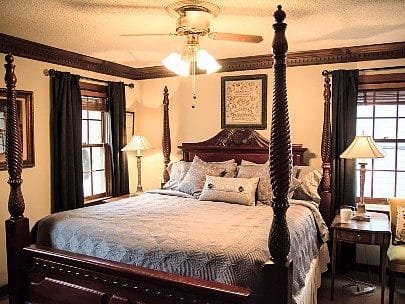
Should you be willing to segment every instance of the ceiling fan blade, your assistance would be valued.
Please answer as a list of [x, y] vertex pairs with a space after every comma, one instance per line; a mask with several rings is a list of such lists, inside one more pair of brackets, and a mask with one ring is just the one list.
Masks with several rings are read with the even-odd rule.
[[153, 36], [178, 36], [178, 34], [176, 33], [152, 33], [150, 34], [122, 34], [119, 36], [124, 37], [136, 37]]
[[224, 40], [240, 42], [260, 43], [263, 39], [262, 36], [251, 35], [241, 34], [229, 33], [213, 32], [208, 34], [209, 38], [215, 40]]

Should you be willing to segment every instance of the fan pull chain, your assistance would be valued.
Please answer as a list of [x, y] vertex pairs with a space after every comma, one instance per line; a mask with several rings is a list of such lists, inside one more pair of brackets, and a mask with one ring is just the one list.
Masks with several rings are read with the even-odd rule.
[[[196, 62], [197, 61], [193, 60], [191, 65], [192, 79], [192, 96], [193, 100], [196, 100]], [[195, 108], [195, 104], [193, 102], [192, 107], [193, 108]]]

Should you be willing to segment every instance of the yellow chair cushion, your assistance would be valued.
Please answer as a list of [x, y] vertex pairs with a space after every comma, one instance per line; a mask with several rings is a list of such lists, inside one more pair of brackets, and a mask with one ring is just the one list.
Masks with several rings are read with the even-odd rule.
[[401, 215], [401, 220], [402, 222], [400, 227], [397, 227], [397, 221], [399, 213], [398, 207], [405, 207], [405, 198], [390, 198], [389, 197], [388, 202], [390, 208], [391, 230], [393, 235], [393, 243], [396, 244], [399, 242], [404, 242], [403, 239], [403, 233], [397, 236], [398, 230], [402, 231], [403, 229], [404, 221]]
[[401, 272], [405, 272], [405, 245], [390, 245], [390, 246], [387, 252], [389, 262], [389, 266], [391, 270]]

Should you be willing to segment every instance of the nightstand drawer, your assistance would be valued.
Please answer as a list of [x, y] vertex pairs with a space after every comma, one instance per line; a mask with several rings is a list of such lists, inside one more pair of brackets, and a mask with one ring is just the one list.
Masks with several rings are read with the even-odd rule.
[[341, 230], [337, 230], [337, 236], [338, 240], [350, 242], [361, 243], [370, 244], [374, 244], [378, 245], [383, 243], [384, 237], [382, 234], [377, 234], [373, 233], [373, 234], [365, 232], [355, 231]]

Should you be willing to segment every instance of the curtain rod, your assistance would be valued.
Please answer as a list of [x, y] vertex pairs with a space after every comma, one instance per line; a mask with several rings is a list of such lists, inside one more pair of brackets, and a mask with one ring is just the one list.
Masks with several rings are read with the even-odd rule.
[[[377, 71], [381, 70], [398, 69], [405, 69], [405, 66], [389, 66], [391, 67], [387, 67], [371, 68], [359, 69], [359, 71]], [[325, 76], [331, 74], [333, 71], [324, 70], [321, 74]]]
[[[56, 71], [57, 70], [51, 69], [44, 69], [43, 73], [44, 73], [45, 76], [48, 76], [53, 77]], [[89, 80], [106, 84], [108, 81], [92, 78], [88, 77], [80, 76], [81, 79]], [[124, 83], [124, 85], [130, 87], [128, 88], [132, 89], [134, 88], [134, 84], [132, 83], [127, 83], [129, 84]]]

